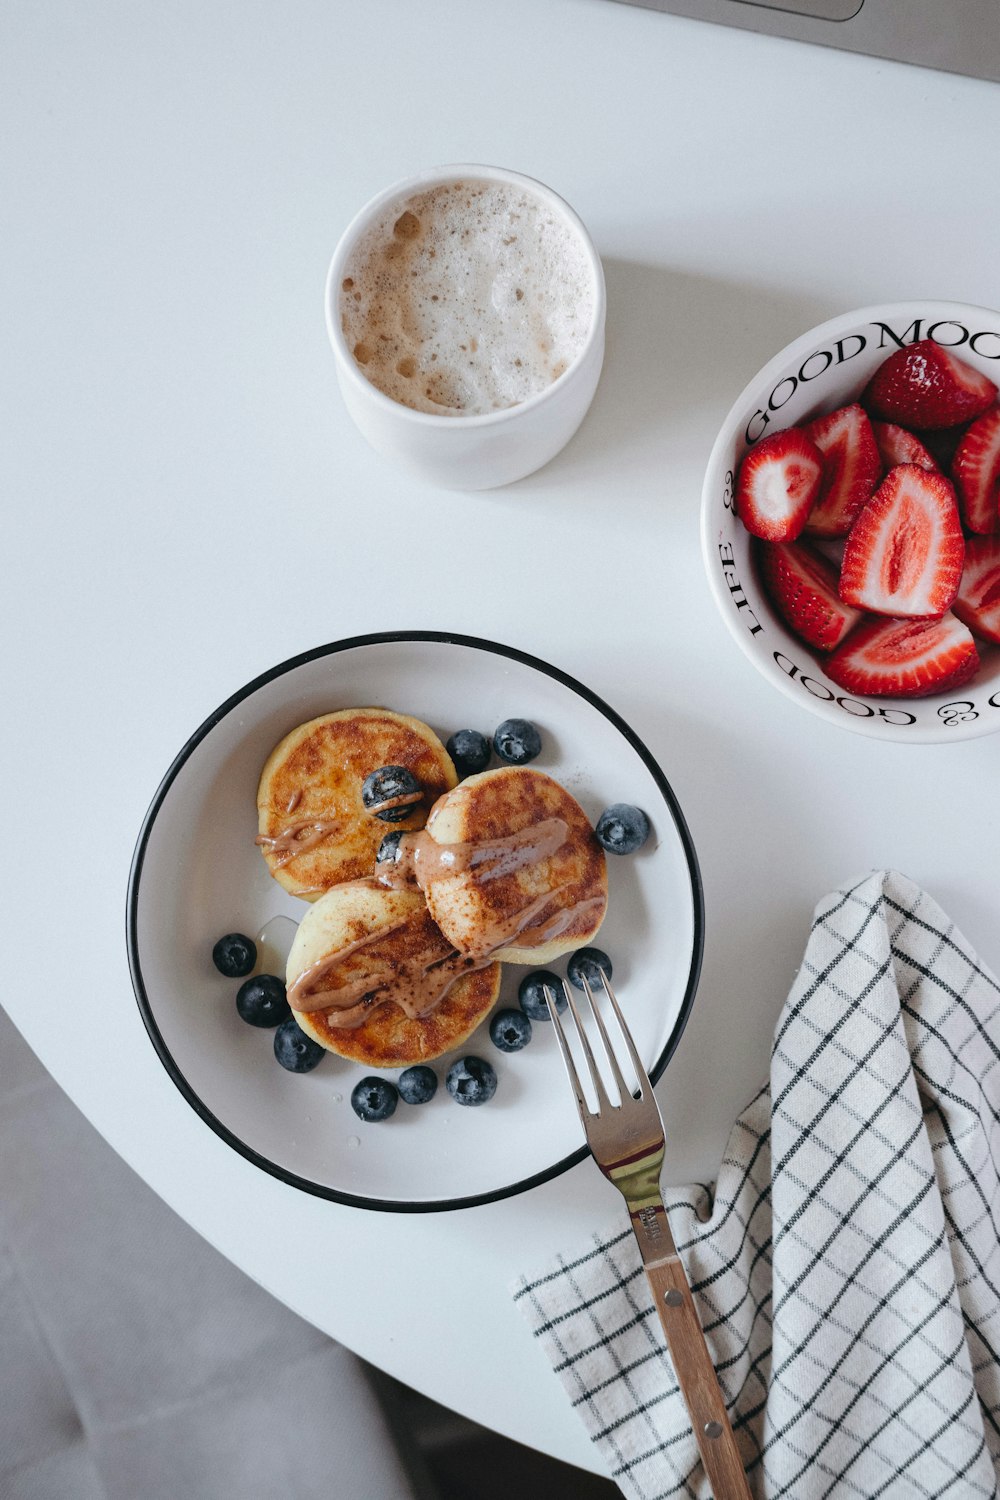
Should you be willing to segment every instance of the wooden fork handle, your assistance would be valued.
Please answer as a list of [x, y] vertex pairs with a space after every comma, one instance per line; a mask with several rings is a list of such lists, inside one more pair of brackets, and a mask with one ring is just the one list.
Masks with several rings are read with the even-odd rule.
[[752, 1500], [742, 1461], [681, 1260], [676, 1255], [645, 1266], [675, 1374], [686, 1404], [705, 1470], [711, 1484], [714, 1500]]

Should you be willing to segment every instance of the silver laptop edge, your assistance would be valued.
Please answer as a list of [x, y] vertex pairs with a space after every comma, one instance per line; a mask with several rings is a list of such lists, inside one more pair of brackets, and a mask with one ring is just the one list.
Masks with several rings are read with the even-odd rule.
[[766, 5], [753, 0], [620, 0], [675, 14], [991, 80], [1000, 81], [1000, 0], [772, 0]]

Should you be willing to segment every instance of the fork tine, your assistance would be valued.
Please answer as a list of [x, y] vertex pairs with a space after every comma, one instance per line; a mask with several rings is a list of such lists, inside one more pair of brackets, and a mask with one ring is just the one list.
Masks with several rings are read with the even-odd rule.
[[581, 972], [580, 977], [583, 982], [591, 1011], [595, 1019], [614, 1080], [618, 1089], [621, 1105], [632, 1095], [632, 1090], [625, 1080], [607, 1030], [605, 1023], [596, 1003], [591, 985], [585, 974]]
[[597, 1098], [598, 1112], [613, 1108], [598, 1067], [577, 1005], [570, 989], [564, 980], [563, 990], [568, 1002], [569, 1008], [573, 1016], [581, 1046], [590, 1072], [591, 1081]]
[[590, 1111], [585, 1098], [559, 1013], [554, 992], [549, 986], [545, 985], [543, 989], [563, 1061], [576, 1101], [580, 1116], [585, 1128]]
[[652, 1087], [648, 1075], [635, 1047], [632, 1037], [606, 973], [600, 969], [603, 988], [614, 1012], [640, 1088], [640, 1097], [652, 1094]]

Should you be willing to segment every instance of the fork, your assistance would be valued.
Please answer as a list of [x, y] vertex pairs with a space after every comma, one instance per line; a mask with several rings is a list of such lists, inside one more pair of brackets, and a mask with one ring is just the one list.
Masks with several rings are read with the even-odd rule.
[[545, 986], [546, 1000], [591, 1153], [600, 1168], [625, 1199], [674, 1370], [689, 1415], [701, 1458], [716, 1500], [751, 1500], [751, 1495], [725, 1403], [700, 1324], [681, 1259], [676, 1250], [659, 1185], [665, 1149], [664, 1128], [655, 1096], [605, 972], [599, 969], [601, 982], [616, 1019], [639, 1086], [637, 1096], [626, 1083], [588, 977], [580, 975], [621, 1102], [614, 1106], [609, 1097], [573, 996], [566, 983], [562, 983], [599, 1107], [591, 1111], [584, 1094], [552, 988]]

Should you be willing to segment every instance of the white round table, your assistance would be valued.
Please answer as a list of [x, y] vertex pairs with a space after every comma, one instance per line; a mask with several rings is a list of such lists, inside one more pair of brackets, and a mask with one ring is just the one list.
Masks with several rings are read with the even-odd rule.
[[[801, 953], [814, 901], [847, 875], [892, 864], [928, 887], [996, 968], [997, 738], [931, 748], [878, 742], [827, 726], [762, 682], [737, 650], [710, 601], [698, 549], [701, 474], [718, 424], [747, 377], [792, 336], [839, 310], [917, 294], [997, 304], [997, 86], [676, 19], [599, 0], [372, 0], [360, 5], [38, 3], [7, 8], [0, 23], [5, 558], [3, 783], [7, 792], [5, 1007], [56, 1079], [117, 1151], [202, 1235], [295, 1310], [380, 1367], [469, 1417], [568, 1461], [597, 1468], [578, 1422], [508, 1296], [511, 1281], [620, 1211], [620, 1199], [589, 1163], [521, 1197], [461, 1213], [389, 1217], [310, 1198], [265, 1175], [217, 1140], [177, 1093], [148, 1042], [129, 984], [124, 941], [124, 892], [134, 840], [157, 781], [190, 732], [233, 690], [272, 664], [317, 644], [372, 629], [446, 629], [493, 637], [541, 656], [583, 680], [627, 718], [663, 764], [690, 824], [704, 874], [709, 933], [700, 992], [684, 1040], [662, 1083], [670, 1181], [712, 1178], [732, 1119], [766, 1074], [771, 1027]], [[436, 492], [405, 479], [365, 447], [341, 405], [321, 314], [325, 266], [342, 226], [375, 190], [430, 163], [465, 159], [508, 164], [550, 183], [579, 210], [605, 260], [609, 295], [607, 364], [595, 405], [575, 441], [545, 470], [512, 488], [478, 496]]]

